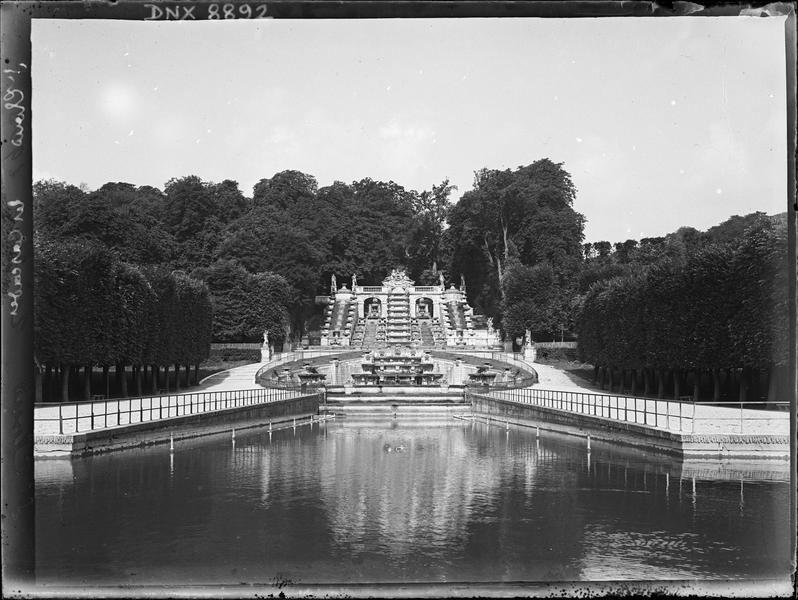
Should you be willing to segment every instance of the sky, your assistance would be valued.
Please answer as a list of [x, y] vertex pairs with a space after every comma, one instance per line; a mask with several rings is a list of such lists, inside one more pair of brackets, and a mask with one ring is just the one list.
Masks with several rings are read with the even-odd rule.
[[760, 210], [770, 214], [786, 211], [786, 96], [783, 17], [686, 17], [682, 18], [286, 20], [167, 22], [36, 19], [32, 24], [33, 124], [33, 180], [52, 178], [95, 189], [112, 180], [162, 188], [170, 178], [194, 174], [207, 181], [236, 180], [247, 197], [258, 180], [290, 168], [313, 175], [321, 186], [371, 177], [421, 191], [448, 179], [458, 188], [451, 200], [472, 188], [476, 169], [514, 169], [545, 157], [564, 165], [578, 190], [574, 208], [586, 216], [585, 241], [618, 241], [665, 234], [685, 225], [705, 230], [731, 216]]

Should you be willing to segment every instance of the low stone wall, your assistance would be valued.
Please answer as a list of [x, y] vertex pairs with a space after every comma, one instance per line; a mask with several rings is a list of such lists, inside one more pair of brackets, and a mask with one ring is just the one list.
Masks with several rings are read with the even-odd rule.
[[66, 435], [39, 435], [34, 437], [34, 453], [37, 458], [52, 458], [73, 457], [121, 449], [169, 442], [171, 436], [176, 440], [211, 435], [219, 432], [263, 426], [267, 424], [302, 418], [317, 414], [324, 395], [319, 393], [310, 395], [262, 404], [180, 416]]
[[594, 439], [636, 447], [642, 447], [652, 451], [684, 457], [782, 459], [788, 460], [790, 455], [789, 437], [783, 435], [741, 434], [687, 434], [591, 415], [570, 412], [533, 405], [525, 404], [469, 393], [473, 413], [516, 424], [550, 430], [585, 437], [589, 435]]

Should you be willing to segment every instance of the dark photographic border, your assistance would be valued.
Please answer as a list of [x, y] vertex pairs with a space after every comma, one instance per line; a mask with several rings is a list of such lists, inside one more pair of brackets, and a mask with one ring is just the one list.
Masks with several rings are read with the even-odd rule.
[[[2, 264], [2, 534], [3, 592], [10, 597], [51, 596], [130, 597], [134, 595], [201, 597], [283, 595], [275, 586], [242, 586], [238, 589], [207, 587], [72, 588], [37, 590], [35, 584], [33, 445], [34, 364], [33, 357], [33, 272], [32, 129], [36, 123], [31, 107], [31, 19], [206, 20], [225, 3], [202, 1], [112, 0], [106, 1], [3, 2], [0, 8], [1, 33], [2, 95]], [[796, 531], [796, 370], [796, 220], [798, 213], [796, 198], [796, 19], [794, 3], [725, 4], [709, 8], [686, 1], [663, 5], [652, 2], [563, 2], [541, 1], [496, 2], [366, 1], [243, 2], [235, 0], [225, 4], [250, 7], [246, 12], [253, 17], [292, 19], [528, 17], [652, 17], [675, 18], [686, 16], [786, 16], [785, 35], [787, 117], [787, 175], [788, 247], [790, 266], [788, 301], [792, 309], [789, 316], [791, 413], [790, 430], [792, 450], [791, 495], [791, 527]], [[733, 595], [757, 594], [756, 582], [673, 582], [582, 582], [554, 584], [532, 583], [432, 584], [377, 586], [308, 586], [282, 590], [289, 596], [308, 595], [407, 597], [426, 596], [541, 596], [629, 594], [636, 593]]]

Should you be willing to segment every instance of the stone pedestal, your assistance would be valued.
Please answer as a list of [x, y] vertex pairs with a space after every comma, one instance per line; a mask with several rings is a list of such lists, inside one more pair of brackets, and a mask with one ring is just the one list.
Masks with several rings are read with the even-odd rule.
[[535, 362], [536, 356], [536, 349], [534, 345], [528, 344], [524, 348], [524, 359], [530, 362]]

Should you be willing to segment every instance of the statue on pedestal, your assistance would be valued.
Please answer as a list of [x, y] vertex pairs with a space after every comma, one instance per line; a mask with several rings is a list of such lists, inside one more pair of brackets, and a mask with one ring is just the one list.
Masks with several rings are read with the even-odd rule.
[[356, 274], [353, 274], [352, 277], [352, 290], [354, 293], [357, 285], [357, 279]]
[[525, 342], [523, 352], [524, 358], [530, 362], [534, 362], [536, 359], [536, 349], [532, 340], [531, 331], [527, 328], [525, 335]]
[[487, 327], [488, 333], [492, 335], [494, 333], [493, 322], [493, 318], [491, 317], [487, 317], [486, 321], [487, 323]]
[[461, 283], [460, 284], [460, 288], [461, 292], [466, 293], [466, 288], [465, 279], [463, 274], [461, 274], [461, 278], [460, 279]]
[[439, 277], [440, 285], [444, 290], [445, 288], [445, 282], [443, 273], [439, 273]]
[[270, 344], [269, 346], [268, 330], [264, 330], [263, 337], [263, 343], [261, 349], [261, 362], [268, 362], [271, 358], [272, 354]]
[[331, 279], [331, 295], [335, 295], [337, 291], [337, 283], [335, 274], [332, 274]]

